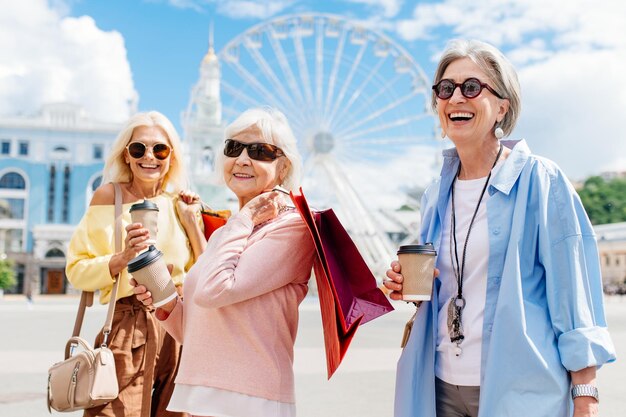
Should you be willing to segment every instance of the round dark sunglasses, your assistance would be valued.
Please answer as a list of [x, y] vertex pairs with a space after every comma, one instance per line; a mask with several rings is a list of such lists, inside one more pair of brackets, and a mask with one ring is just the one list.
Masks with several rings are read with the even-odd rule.
[[436, 84], [432, 86], [432, 88], [439, 99], [445, 100], [452, 97], [456, 88], [459, 87], [463, 96], [469, 99], [475, 98], [481, 94], [484, 87], [501, 100], [503, 97], [487, 84], [482, 82], [476, 78], [469, 78], [461, 83], [455, 83], [454, 81], [447, 79], [442, 79]]
[[160, 160], [164, 160], [168, 158], [171, 152], [171, 149], [169, 145], [162, 143], [158, 143], [151, 146], [147, 146], [141, 142], [131, 142], [127, 147], [128, 152], [130, 156], [136, 159], [142, 158], [145, 155], [147, 148], [151, 148], [153, 154], [156, 159]]
[[272, 161], [284, 155], [283, 151], [276, 146], [268, 143], [243, 143], [233, 139], [225, 139], [224, 155], [228, 157], [237, 157], [242, 153], [244, 148], [245, 148], [250, 159], [260, 161]]

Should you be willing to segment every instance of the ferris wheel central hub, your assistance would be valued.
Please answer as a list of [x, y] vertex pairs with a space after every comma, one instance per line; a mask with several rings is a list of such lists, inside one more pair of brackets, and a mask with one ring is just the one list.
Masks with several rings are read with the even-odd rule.
[[312, 143], [313, 152], [316, 154], [329, 154], [335, 146], [335, 138], [331, 133], [327, 132], [318, 132], [313, 136]]

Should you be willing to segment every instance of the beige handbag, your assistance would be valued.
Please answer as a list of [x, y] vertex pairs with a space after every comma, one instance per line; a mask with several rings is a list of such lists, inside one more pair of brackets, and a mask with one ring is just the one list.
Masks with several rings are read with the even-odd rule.
[[[120, 276], [118, 274], [114, 283], [109, 304], [106, 321], [103, 330], [104, 339], [100, 347], [93, 349], [90, 344], [79, 336], [86, 307], [93, 304], [93, 292], [82, 292], [81, 299], [72, 336], [67, 342], [65, 350], [65, 360], [57, 363], [50, 367], [48, 373], [48, 391], [47, 400], [49, 412], [53, 409], [60, 412], [69, 412], [98, 406], [109, 402], [117, 398], [119, 391], [113, 352], [107, 347], [107, 339], [112, 327], [112, 322]], [[118, 253], [121, 248], [122, 225], [121, 220], [121, 191], [118, 183], [114, 183], [115, 193], [115, 248]], [[79, 353], [72, 355], [73, 349], [79, 346], [83, 349]]]

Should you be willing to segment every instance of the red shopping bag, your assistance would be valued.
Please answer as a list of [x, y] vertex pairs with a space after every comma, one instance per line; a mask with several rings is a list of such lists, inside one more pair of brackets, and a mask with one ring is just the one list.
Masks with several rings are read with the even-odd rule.
[[312, 212], [300, 188], [300, 193], [291, 193], [292, 200], [307, 226], [314, 241], [317, 254], [314, 264], [314, 271], [318, 289], [322, 319], [326, 354], [328, 378], [332, 376], [340, 364], [355, 333], [358, 326], [394, 310], [385, 295], [378, 287], [374, 277], [350, 237], [337, 218], [332, 209]]
[[213, 210], [206, 208], [201, 209], [201, 213], [204, 229], [204, 237], [208, 240], [213, 232], [222, 226], [226, 223], [231, 214], [230, 210]]

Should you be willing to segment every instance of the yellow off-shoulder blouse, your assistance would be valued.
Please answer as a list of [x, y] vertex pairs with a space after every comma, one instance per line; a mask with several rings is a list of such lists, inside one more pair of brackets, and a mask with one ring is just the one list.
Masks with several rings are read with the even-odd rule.
[[[114, 205], [95, 205], [89, 207], [77, 227], [70, 242], [67, 259], [66, 272], [69, 281], [75, 288], [88, 291], [100, 290], [100, 301], [103, 305], [109, 302], [114, 280], [109, 271], [109, 262], [114, 253]], [[176, 214], [175, 203], [178, 195], [165, 192], [160, 195], [149, 200], [155, 203], [159, 208], [159, 219], [156, 246], [163, 254], [165, 262], [173, 265], [172, 277], [177, 286], [182, 285], [185, 274], [193, 264], [194, 259], [193, 252], [184, 230]], [[119, 287], [117, 297], [119, 299], [133, 294], [128, 272], [125, 268], [120, 275], [121, 281]], [[124, 229], [131, 221], [129, 209], [135, 202], [122, 205], [122, 221]], [[125, 228], [122, 232], [122, 248], [126, 234]]]

